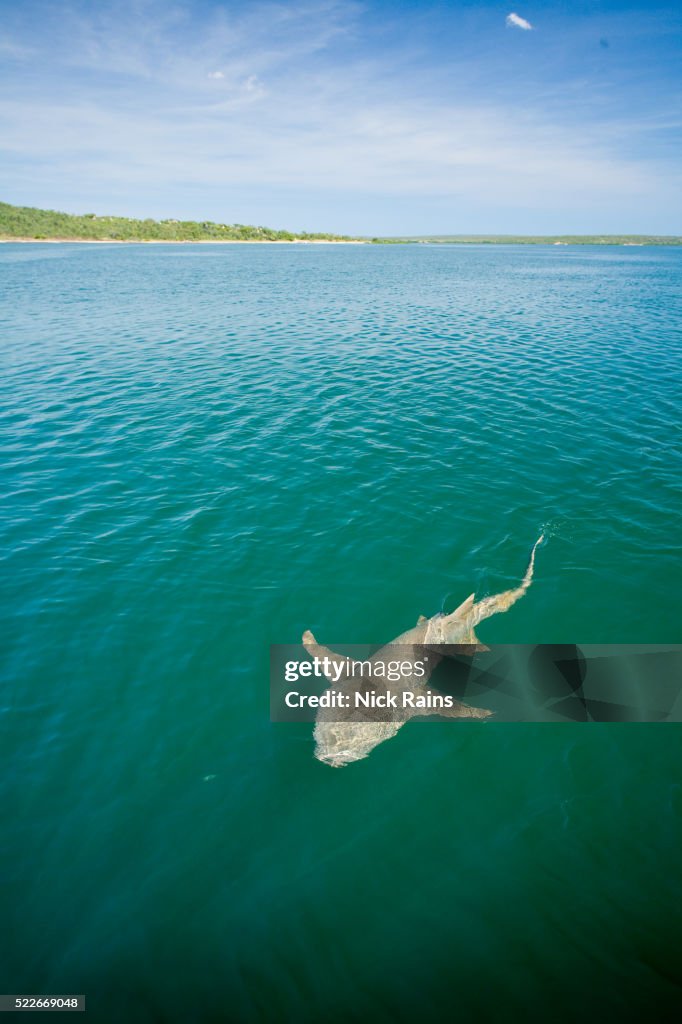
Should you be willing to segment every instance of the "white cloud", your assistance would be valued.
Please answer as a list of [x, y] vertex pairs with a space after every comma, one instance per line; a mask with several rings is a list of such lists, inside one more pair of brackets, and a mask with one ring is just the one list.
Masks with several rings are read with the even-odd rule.
[[523, 30], [528, 31], [533, 29], [532, 24], [512, 11], [506, 18], [506, 23], [508, 27], [517, 27]]
[[224, 72], [219, 70], [213, 71], [208, 73], [208, 78], [217, 80], [226, 78]]

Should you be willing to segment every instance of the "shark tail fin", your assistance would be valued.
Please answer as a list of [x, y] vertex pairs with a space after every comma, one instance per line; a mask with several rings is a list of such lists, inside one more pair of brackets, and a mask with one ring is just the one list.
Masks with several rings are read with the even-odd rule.
[[538, 547], [544, 540], [544, 533], [542, 533], [532, 548], [528, 566], [521, 585], [521, 588], [528, 589], [532, 581], [533, 577], [535, 558], [536, 551]]
[[524, 595], [532, 583], [533, 578], [536, 550], [544, 539], [544, 534], [541, 534], [532, 549], [527, 569], [520, 585], [510, 590], [484, 598], [475, 605], [472, 621], [472, 630], [474, 625], [494, 614], [506, 611]]

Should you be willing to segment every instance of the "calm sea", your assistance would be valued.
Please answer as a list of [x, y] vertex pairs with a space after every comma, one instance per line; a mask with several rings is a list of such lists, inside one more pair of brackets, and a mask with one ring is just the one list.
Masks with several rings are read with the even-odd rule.
[[314, 760], [310, 725], [269, 722], [268, 644], [296, 642], [307, 627], [326, 643], [385, 642], [425, 615], [518, 582], [540, 529], [547, 533], [530, 593], [507, 614], [487, 621], [479, 632], [487, 642], [680, 643], [682, 249], [479, 246], [108, 246], [7, 244], [0, 247], [0, 385], [3, 456], [0, 471], [1, 762], [2, 993], [86, 993], [89, 1019], [106, 1022], [516, 1020], [663, 1017], [679, 1005], [682, 817], [678, 725], [411, 724], [364, 761], [337, 771]]

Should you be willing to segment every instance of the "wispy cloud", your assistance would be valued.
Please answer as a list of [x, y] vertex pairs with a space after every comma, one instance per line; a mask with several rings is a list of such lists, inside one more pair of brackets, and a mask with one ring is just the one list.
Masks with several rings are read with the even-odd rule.
[[506, 23], [508, 27], [517, 27], [523, 30], [528, 31], [533, 30], [533, 25], [527, 20], [513, 12], [506, 16]]
[[11, 39], [6, 37], [0, 36], [0, 54], [9, 59], [23, 60], [31, 57], [36, 52], [34, 48], [30, 46], [22, 45], [18, 44]]
[[208, 73], [207, 77], [211, 79], [217, 80], [224, 79], [225, 75], [223, 71], [218, 70], [209, 72]]

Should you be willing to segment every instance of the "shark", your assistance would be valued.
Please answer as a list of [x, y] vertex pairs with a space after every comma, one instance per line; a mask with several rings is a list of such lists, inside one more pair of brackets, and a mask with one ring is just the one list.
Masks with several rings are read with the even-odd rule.
[[[347, 706], [332, 702], [318, 709], [314, 728], [315, 758], [331, 767], [342, 767], [367, 757], [376, 746], [394, 737], [411, 717], [436, 714], [448, 718], [484, 720], [492, 715], [490, 710], [469, 706], [450, 697], [446, 706], [434, 707], [428, 681], [439, 662], [448, 654], [470, 656], [489, 649], [478, 640], [475, 630], [479, 623], [512, 607], [527, 591], [533, 580], [536, 551], [545, 538], [542, 533], [533, 546], [524, 578], [517, 587], [476, 600], [473, 592], [450, 614], [438, 613], [430, 618], [420, 615], [417, 624], [381, 648], [366, 661], [358, 663], [318, 643], [310, 629], [303, 634], [302, 643], [309, 655], [318, 659], [330, 684], [326, 692], [334, 690], [343, 694]], [[397, 661], [414, 667], [415, 671], [402, 674], [397, 682], [389, 682], [379, 672], [377, 666]], [[421, 675], [415, 672], [419, 664]]]

